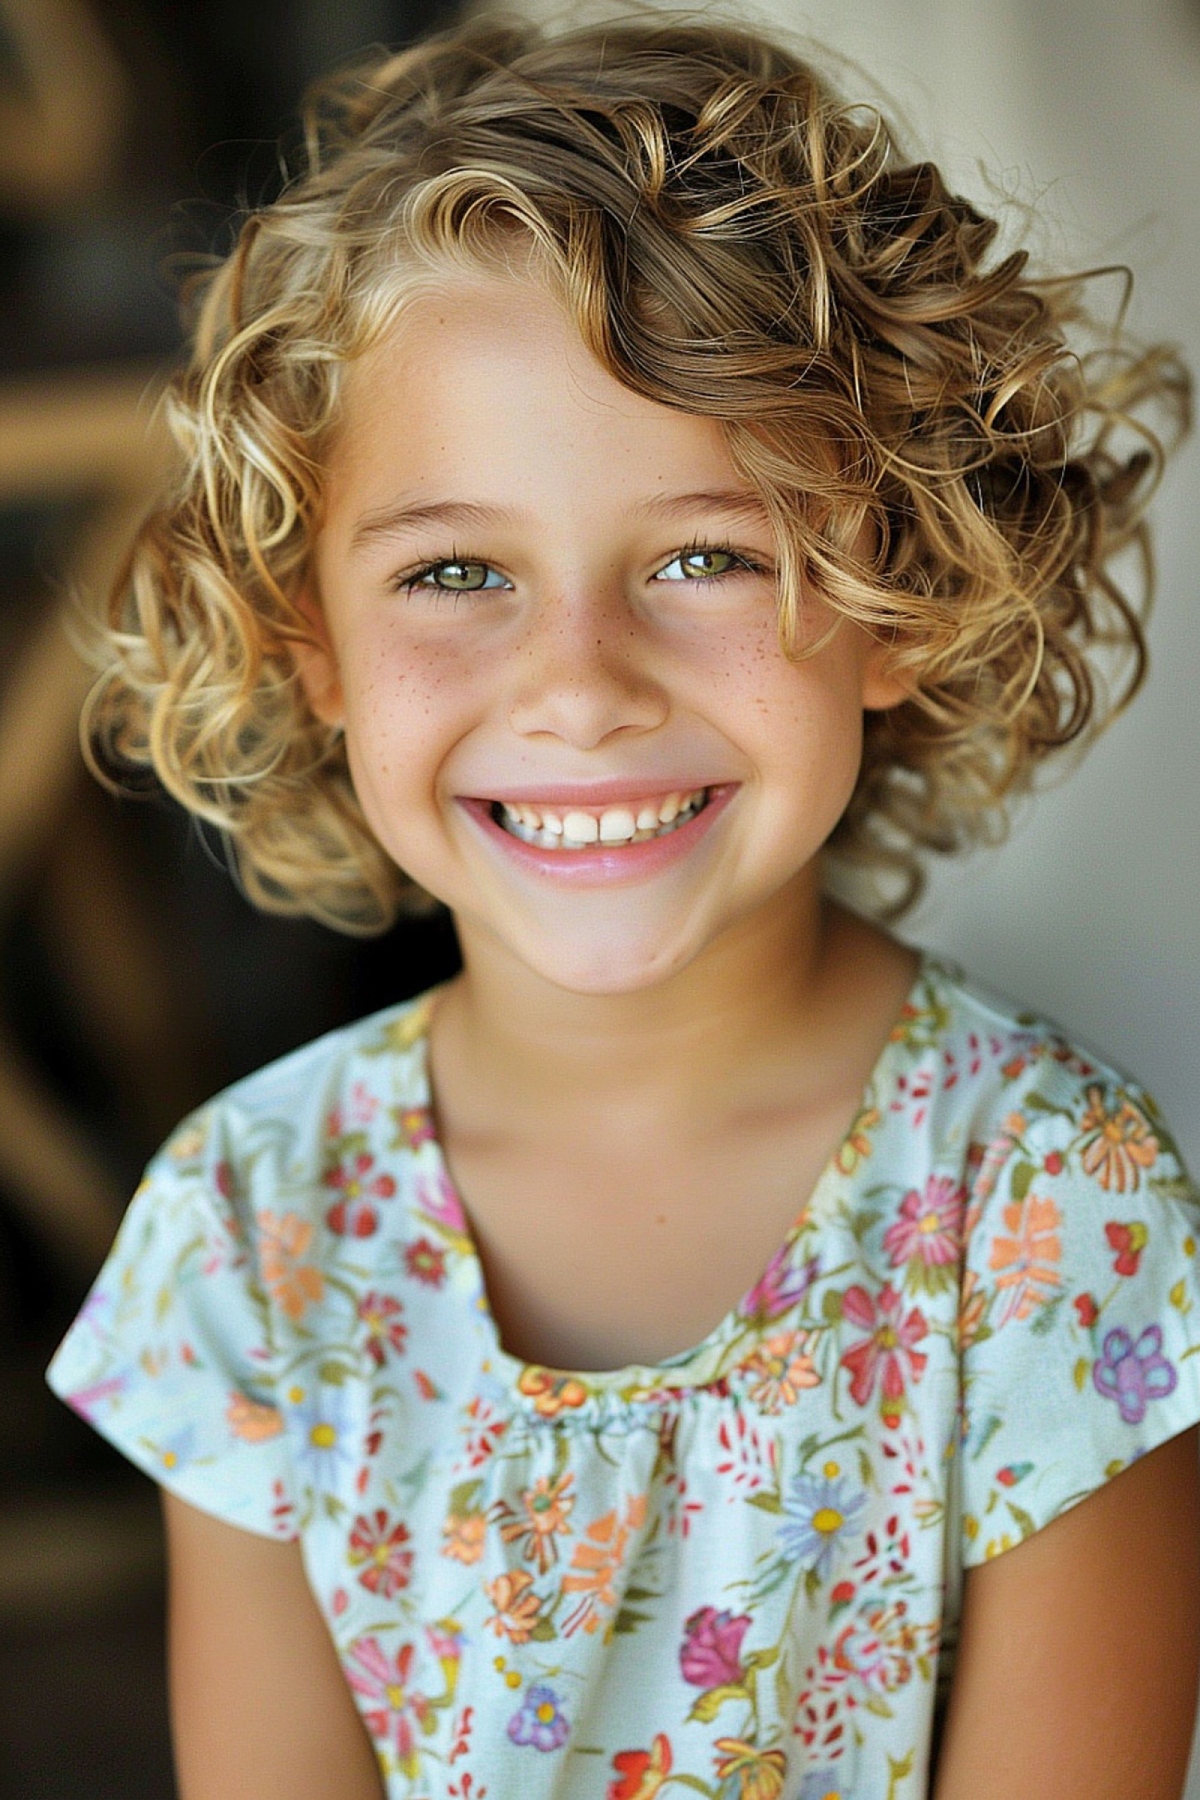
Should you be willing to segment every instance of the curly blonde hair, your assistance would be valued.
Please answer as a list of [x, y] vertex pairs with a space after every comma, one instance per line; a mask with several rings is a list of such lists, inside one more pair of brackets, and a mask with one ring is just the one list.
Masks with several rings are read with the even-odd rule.
[[[1026, 252], [993, 257], [998, 224], [949, 191], [932, 163], [905, 161], [876, 109], [847, 104], [806, 61], [744, 29], [660, 19], [548, 35], [527, 23], [470, 23], [331, 79], [316, 92], [307, 119], [305, 166], [279, 200], [246, 218], [233, 253], [201, 281], [191, 357], [166, 399], [180, 460], [170, 491], [139, 531], [108, 607], [106, 666], [85, 721], [102, 762], [151, 765], [178, 801], [228, 834], [245, 886], [257, 903], [363, 932], [387, 926], [411, 886], [374, 840], [355, 797], [340, 736], [314, 717], [297, 678], [294, 647], [307, 631], [296, 597], [321, 518], [323, 461], [337, 423], [341, 372], [387, 329], [412, 284], [501, 264], [522, 244], [565, 300], [589, 349], [622, 384], [654, 401], [722, 422], [734, 462], [768, 505], [781, 551], [780, 630], [792, 651], [801, 580], [814, 581], [832, 607], [884, 639], [912, 697], [867, 719], [862, 774], [830, 847], [848, 862], [894, 874], [892, 913], [919, 891], [921, 851], [948, 851], [1001, 834], [1007, 804], [1051, 753], [1092, 735], [1138, 688], [1146, 666], [1141, 607], [1117, 585], [1112, 560], [1136, 547], [1138, 585], [1148, 600], [1150, 571], [1143, 513], [1169, 439], [1187, 425], [1188, 379], [1169, 347], [1131, 348], [1114, 332], [1084, 354], [1067, 340], [1086, 328], [1079, 278], [1031, 279]], [[1161, 437], [1134, 415], [1157, 406]]]

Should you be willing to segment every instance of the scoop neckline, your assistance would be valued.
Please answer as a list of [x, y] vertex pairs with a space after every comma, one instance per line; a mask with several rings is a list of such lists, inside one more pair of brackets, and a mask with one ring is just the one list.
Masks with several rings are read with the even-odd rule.
[[[470, 1215], [452, 1177], [440, 1139], [431, 1131], [420, 1147], [433, 1166], [436, 1183], [454, 1199], [461, 1223], [456, 1233], [459, 1262], [469, 1273], [474, 1303], [485, 1341], [484, 1370], [500, 1382], [517, 1406], [542, 1420], [589, 1413], [607, 1400], [629, 1402], [712, 1386], [753, 1356], [764, 1338], [786, 1328], [786, 1314], [747, 1328], [739, 1327], [747, 1302], [777, 1267], [785, 1275], [792, 1249], [828, 1187], [853, 1178], [839, 1166], [863, 1112], [878, 1101], [904, 1040], [903, 1022], [940, 966], [932, 953], [917, 948], [917, 968], [857, 1100], [846, 1127], [763, 1269], [705, 1336], [694, 1345], [656, 1363], [634, 1363], [603, 1370], [572, 1370], [526, 1361], [507, 1350], [501, 1340]], [[411, 1042], [415, 1055], [416, 1103], [433, 1115], [429, 1060], [430, 1025], [441, 985], [422, 996]], [[737, 1355], [725, 1354], [736, 1343]]]

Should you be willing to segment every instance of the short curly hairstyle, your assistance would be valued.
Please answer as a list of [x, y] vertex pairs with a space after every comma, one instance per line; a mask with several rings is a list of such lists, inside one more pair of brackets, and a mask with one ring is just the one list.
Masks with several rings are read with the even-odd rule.
[[[996, 256], [997, 223], [951, 192], [932, 163], [906, 161], [876, 108], [847, 103], [807, 61], [741, 27], [702, 25], [665, 16], [550, 35], [526, 22], [471, 22], [333, 77], [316, 90], [307, 115], [304, 164], [278, 200], [246, 216], [231, 255], [199, 280], [192, 353], [165, 402], [181, 456], [169, 491], [141, 527], [108, 604], [106, 666], [84, 724], [99, 766], [150, 765], [179, 802], [226, 833], [247, 891], [261, 906], [310, 914], [346, 931], [381, 930], [415, 889], [375, 842], [355, 797], [340, 736], [313, 716], [297, 676], [295, 646], [307, 629], [297, 598], [322, 512], [322, 464], [337, 423], [342, 371], [390, 326], [412, 285], [511, 262], [520, 244], [564, 299], [588, 348], [634, 393], [722, 423], [734, 463], [767, 504], [780, 548], [780, 631], [792, 653], [801, 580], [814, 582], [832, 607], [884, 639], [912, 697], [867, 719], [862, 773], [829, 847], [848, 862], [882, 872], [894, 915], [920, 890], [922, 850], [948, 851], [1002, 834], [1007, 804], [1052, 752], [1092, 736], [1142, 681], [1150, 571], [1143, 513], [1168, 443], [1187, 425], [1189, 382], [1173, 351], [1088, 332], [1080, 277], [1032, 278], [1026, 251]], [[1118, 585], [1111, 564], [1129, 549], [1137, 600]]]

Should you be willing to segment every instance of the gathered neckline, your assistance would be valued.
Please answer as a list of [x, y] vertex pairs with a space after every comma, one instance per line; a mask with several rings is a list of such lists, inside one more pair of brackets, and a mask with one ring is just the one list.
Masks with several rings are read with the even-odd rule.
[[[497, 1379], [518, 1407], [543, 1420], [592, 1414], [610, 1402], [636, 1403], [714, 1386], [755, 1356], [764, 1339], [789, 1328], [789, 1317], [801, 1305], [816, 1272], [795, 1265], [793, 1252], [831, 1185], [854, 1180], [854, 1167], [845, 1168], [854, 1133], [866, 1110], [878, 1104], [904, 1040], [903, 1022], [940, 966], [930, 952], [918, 951], [917, 970], [861, 1091], [850, 1120], [763, 1271], [699, 1342], [656, 1363], [634, 1363], [602, 1370], [570, 1370], [529, 1362], [508, 1351], [501, 1340], [470, 1215], [451, 1175], [441, 1142], [432, 1131], [422, 1144], [440, 1186], [453, 1200], [461, 1216], [459, 1248], [485, 1338], [485, 1370]], [[429, 1063], [429, 1030], [440, 986], [421, 996], [407, 1036], [415, 1057], [415, 1103], [433, 1113]], [[782, 1301], [790, 1292], [795, 1296], [785, 1310], [774, 1312], [755, 1300], [770, 1293]]]

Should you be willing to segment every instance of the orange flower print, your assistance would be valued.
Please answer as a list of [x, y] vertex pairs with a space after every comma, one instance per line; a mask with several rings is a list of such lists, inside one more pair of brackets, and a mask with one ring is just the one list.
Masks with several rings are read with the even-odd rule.
[[275, 1407], [252, 1401], [239, 1392], [232, 1392], [229, 1397], [226, 1413], [226, 1421], [233, 1436], [250, 1443], [264, 1442], [279, 1435], [283, 1428], [281, 1415]]
[[781, 1792], [787, 1771], [786, 1755], [778, 1749], [761, 1750], [744, 1740], [732, 1738], [715, 1739], [714, 1748], [723, 1753], [715, 1767], [715, 1774], [723, 1781], [737, 1781], [736, 1800], [776, 1800]]
[[750, 1396], [766, 1414], [775, 1415], [794, 1404], [803, 1390], [819, 1386], [820, 1379], [807, 1348], [815, 1335], [806, 1331], [790, 1331], [777, 1334], [763, 1341], [743, 1366], [751, 1378]]
[[313, 1234], [312, 1223], [291, 1211], [279, 1217], [269, 1210], [256, 1215], [260, 1236], [260, 1263], [263, 1280], [274, 1301], [290, 1320], [299, 1321], [310, 1303], [320, 1302], [324, 1294], [324, 1277], [320, 1269], [301, 1260], [310, 1246]]
[[674, 1762], [668, 1738], [662, 1733], [656, 1733], [650, 1750], [626, 1750], [618, 1753], [611, 1759], [618, 1776], [609, 1783], [605, 1800], [654, 1800], [670, 1774]]
[[988, 1295], [974, 1270], [967, 1270], [961, 1284], [958, 1328], [960, 1349], [966, 1349], [976, 1342], [980, 1332], [987, 1306]]
[[1126, 1097], [1115, 1111], [1106, 1110], [1104, 1093], [1099, 1086], [1093, 1085], [1086, 1089], [1088, 1108], [1081, 1121], [1082, 1129], [1089, 1137], [1081, 1159], [1085, 1173], [1095, 1175], [1103, 1189], [1121, 1194], [1136, 1191], [1140, 1184], [1141, 1172], [1153, 1167], [1159, 1152], [1158, 1142], [1144, 1113]]
[[558, 1551], [556, 1536], [568, 1533], [568, 1517], [574, 1505], [574, 1496], [568, 1492], [574, 1477], [569, 1472], [557, 1478], [541, 1477], [521, 1496], [523, 1513], [509, 1518], [501, 1525], [500, 1534], [504, 1542], [520, 1541], [523, 1559], [534, 1563], [541, 1574], [545, 1574], [557, 1559]]
[[537, 1593], [532, 1591], [532, 1577], [526, 1570], [504, 1572], [486, 1584], [484, 1589], [496, 1610], [485, 1622], [498, 1636], [506, 1637], [516, 1646], [529, 1641], [538, 1622], [542, 1602]]
[[845, 1138], [835, 1154], [835, 1163], [841, 1174], [852, 1175], [859, 1163], [871, 1155], [873, 1147], [870, 1134], [880, 1122], [881, 1114], [876, 1107], [864, 1107], [859, 1110]]
[[1009, 1202], [1001, 1214], [1008, 1236], [996, 1235], [989, 1256], [989, 1268], [997, 1273], [995, 1287], [1005, 1295], [998, 1323], [1002, 1326], [1012, 1319], [1025, 1320], [1062, 1283], [1057, 1267], [1061, 1259], [1061, 1241], [1057, 1233], [1062, 1219], [1055, 1202], [1030, 1194], [1022, 1202]]
[[645, 1522], [648, 1501], [644, 1494], [631, 1497], [626, 1504], [624, 1520], [619, 1524], [615, 1508], [592, 1522], [586, 1529], [586, 1540], [576, 1544], [572, 1557], [571, 1570], [562, 1577], [562, 1593], [579, 1593], [581, 1599], [563, 1621], [563, 1636], [569, 1636], [581, 1628], [589, 1634], [593, 1634], [601, 1623], [603, 1612], [614, 1612], [619, 1601], [614, 1584], [624, 1562], [630, 1536]]
[[482, 1558], [486, 1532], [486, 1521], [484, 1513], [475, 1511], [464, 1514], [450, 1514], [442, 1526], [443, 1539], [442, 1555], [467, 1565], [473, 1564]]
[[574, 1377], [556, 1375], [544, 1367], [529, 1365], [523, 1369], [518, 1381], [519, 1391], [533, 1399], [536, 1412], [545, 1417], [555, 1417], [561, 1412], [581, 1406], [588, 1397], [585, 1385]]

